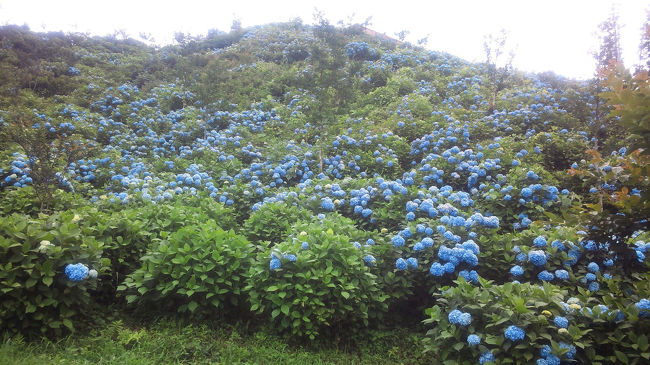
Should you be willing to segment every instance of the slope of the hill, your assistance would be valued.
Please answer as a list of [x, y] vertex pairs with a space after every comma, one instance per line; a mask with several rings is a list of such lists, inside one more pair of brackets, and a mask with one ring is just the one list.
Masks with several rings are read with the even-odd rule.
[[[3, 331], [48, 333], [83, 325], [86, 309], [112, 305], [143, 313], [176, 313], [193, 318], [235, 317], [244, 320], [259, 319], [279, 332], [298, 338], [337, 336], [344, 328], [362, 336], [365, 327], [394, 326], [413, 320], [436, 324], [422, 346], [440, 359], [486, 363], [494, 355], [500, 361], [594, 361], [647, 359], [648, 306], [646, 220], [618, 211], [602, 199], [623, 187], [615, 176], [636, 156], [626, 150], [625, 130], [602, 123], [593, 107], [599, 103], [586, 85], [550, 75], [525, 75], [374, 37], [360, 27], [309, 26], [295, 22], [211, 33], [203, 39], [179, 38], [180, 45], [154, 49], [138, 42], [64, 34], [39, 34], [14, 26], [0, 28], [0, 110], [4, 147], [0, 155], [3, 221], [0, 225], [3, 302], [0, 319]], [[615, 228], [593, 225], [597, 205], [618, 219]], [[630, 198], [644, 193], [631, 184], [621, 193]], [[584, 152], [596, 145], [604, 158], [596, 159]]]

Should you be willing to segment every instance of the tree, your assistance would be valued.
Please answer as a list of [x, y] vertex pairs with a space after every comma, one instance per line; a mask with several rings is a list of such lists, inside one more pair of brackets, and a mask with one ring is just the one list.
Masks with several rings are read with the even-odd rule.
[[492, 114], [494, 110], [498, 94], [502, 90], [506, 88], [508, 76], [512, 70], [512, 61], [514, 57], [514, 50], [510, 50], [505, 59], [502, 57], [506, 51], [507, 35], [506, 31], [502, 29], [499, 34], [495, 36], [491, 34], [484, 37], [484, 49], [486, 57], [486, 64], [489, 82], [488, 86], [490, 97], [490, 102], [488, 114]]
[[347, 76], [346, 69], [347, 58], [344, 51], [345, 39], [341, 31], [329, 23], [322, 13], [317, 11], [314, 16], [316, 25], [312, 28], [317, 41], [311, 44], [309, 61], [313, 77], [312, 82], [309, 89], [312, 95], [312, 101], [305, 112], [308, 120], [319, 132], [320, 168], [322, 172], [322, 157], [323, 141], [328, 128], [335, 122], [351, 93], [350, 80]]
[[622, 63], [620, 40], [620, 26], [618, 23], [618, 15], [615, 8], [613, 8], [606, 20], [599, 24], [598, 29], [599, 48], [593, 55], [596, 62], [596, 70], [594, 79], [590, 83], [590, 92], [592, 95], [593, 101], [592, 105], [593, 111], [590, 125], [592, 128], [591, 134], [594, 139], [594, 150], [598, 150], [600, 142], [614, 134], [616, 130], [614, 121], [610, 118], [608, 118], [609, 108], [602, 99], [600, 94], [605, 91], [604, 84], [605, 74], [618, 69], [618, 65]]
[[642, 71], [645, 69], [646, 72], [650, 72], [650, 10], [648, 10], [646, 14], [646, 20], [641, 29], [641, 37], [639, 47], [639, 52], [640, 64], [637, 68], [637, 71]]
[[602, 70], [607, 68], [615, 64], [622, 62], [620, 39], [620, 26], [618, 22], [618, 14], [615, 8], [612, 8], [609, 17], [598, 26], [599, 32], [599, 49], [594, 55], [597, 62], [596, 76], [598, 77]]
[[632, 141], [635, 147], [639, 147], [644, 149], [646, 154], [650, 151], [650, 79], [647, 71], [637, 72], [633, 77], [630, 72], [624, 69], [620, 64], [617, 69], [611, 69], [606, 73], [603, 74], [603, 84], [607, 87], [607, 91], [600, 95], [607, 103], [611, 107], [610, 116], [612, 120], [617, 120], [620, 126], [624, 127], [626, 134], [629, 134], [633, 139]]
[[72, 190], [72, 184], [64, 178], [61, 171], [72, 162], [89, 155], [93, 147], [82, 140], [80, 135], [75, 132], [73, 127], [70, 123], [55, 125], [51, 125], [32, 121], [21, 113], [16, 112], [9, 115], [6, 122], [0, 124], [0, 132], [1, 148], [10, 149], [17, 145], [22, 151], [26, 158], [26, 166], [25, 173], [31, 178], [34, 191], [40, 202], [40, 212], [48, 212], [53, 199], [53, 194], [56, 189], [61, 188]]

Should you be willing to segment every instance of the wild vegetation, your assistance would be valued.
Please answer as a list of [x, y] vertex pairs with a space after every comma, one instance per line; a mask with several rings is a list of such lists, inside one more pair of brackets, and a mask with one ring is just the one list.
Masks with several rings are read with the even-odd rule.
[[385, 363], [639, 363], [650, 362], [650, 289], [648, 217], [650, 84], [644, 64], [632, 74], [604, 55], [595, 81], [577, 81], [550, 74], [530, 75], [496, 62], [506, 38], [486, 45], [487, 63], [478, 64], [371, 33], [363, 25], [333, 26], [321, 18], [313, 25], [294, 22], [210, 32], [206, 37], [176, 36], [178, 44], [159, 48], [128, 39], [57, 33], [37, 33], [15, 26], [0, 27], [0, 215], [0, 329], [4, 334], [0, 356], [14, 362], [264, 362]]

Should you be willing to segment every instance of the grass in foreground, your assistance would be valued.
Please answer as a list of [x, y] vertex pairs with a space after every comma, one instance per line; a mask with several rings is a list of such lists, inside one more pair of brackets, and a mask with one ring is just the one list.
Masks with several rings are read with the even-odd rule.
[[426, 363], [420, 344], [421, 335], [404, 330], [380, 331], [371, 331], [353, 346], [335, 342], [321, 342], [304, 345], [294, 345], [279, 337], [263, 331], [250, 331], [243, 327], [233, 326], [211, 328], [206, 325], [186, 324], [170, 321], [159, 321], [145, 327], [129, 325], [120, 320], [115, 320], [102, 328], [84, 333], [80, 332], [54, 342], [46, 339], [27, 341], [20, 336], [5, 336], [0, 347], [0, 357], [2, 364], [130, 364], [307, 364], [387, 364], [406, 363], [411, 364]]

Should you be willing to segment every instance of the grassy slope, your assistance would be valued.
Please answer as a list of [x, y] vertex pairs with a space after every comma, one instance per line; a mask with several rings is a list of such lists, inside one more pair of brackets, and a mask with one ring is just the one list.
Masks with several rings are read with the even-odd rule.
[[403, 330], [389, 332], [375, 331], [364, 337], [363, 342], [355, 345], [336, 343], [289, 344], [280, 337], [261, 331], [252, 331], [240, 326], [228, 326], [211, 328], [206, 325], [187, 324], [170, 321], [159, 321], [146, 327], [125, 324], [120, 320], [112, 322], [95, 332], [79, 333], [54, 342], [45, 339], [34, 342], [29, 342], [20, 337], [5, 338], [0, 347], [0, 363], [5, 364], [96, 364], [152, 364], [156, 363], [229, 364], [371, 364], [426, 363], [427, 356], [422, 354], [419, 345], [421, 335]]

